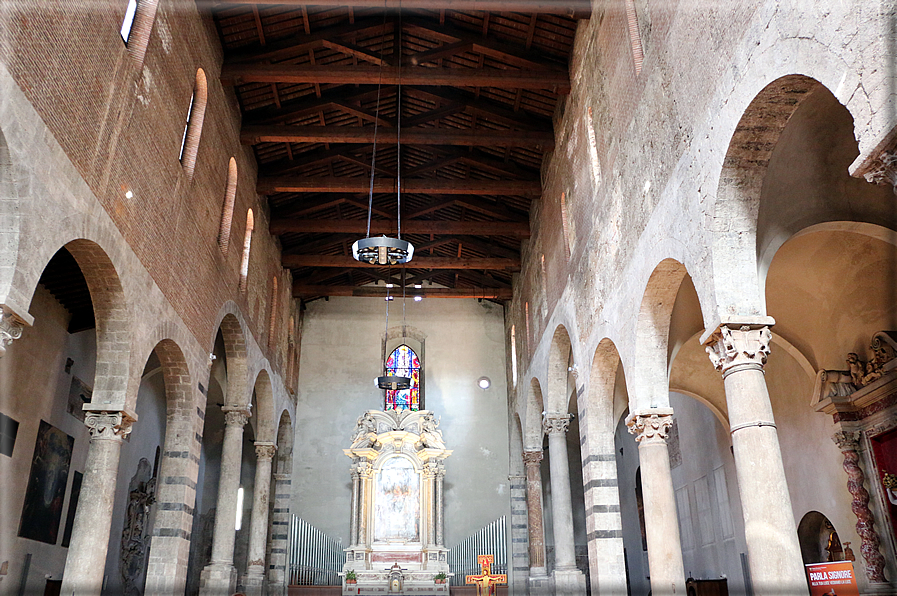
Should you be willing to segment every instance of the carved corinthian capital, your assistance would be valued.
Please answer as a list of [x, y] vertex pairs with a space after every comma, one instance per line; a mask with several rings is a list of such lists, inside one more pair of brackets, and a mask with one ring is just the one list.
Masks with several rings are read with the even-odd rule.
[[568, 429], [570, 420], [572, 416], [570, 414], [562, 413], [545, 413], [543, 416], [543, 432], [548, 435], [555, 434], [566, 434]]
[[897, 152], [891, 151], [886, 151], [881, 153], [878, 159], [874, 162], [873, 166], [864, 176], [868, 182], [876, 184], [888, 184], [894, 186], [896, 194], [897, 192]]
[[256, 442], [255, 447], [258, 460], [272, 460], [276, 452], [276, 445], [272, 443], [268, 442]]
[[844, 452], [847, 451], [858, 451], [859, 445], [860, 433], [855, 431], [839, 431], [834, 434], [832, 438], [838, 447], [840, 451]]
[[540, 450], [533, 451], [523, 451], [523, 459], [525, 466], [534, 466], [539, 467], [543, 457], [543, 452]]
[[664, 443], [668, 437], [673, 421], [673, 408], [653, 408], [631, 414], [627, 417], [626, 422], [629, 432], [635, 436], [638, 443], [643, 444]]
[[91, 435], [91, 441], [98, 440], [115, 440], [120, 441], [131, 432], [132, 426], [134, 419], [127, 413], [120, 411], [93, 411], [86, 413], [85, 419], [85, 423]]
[[10, 345], [13, 341], [20, 338], [25, 325], [22, 320], [7, 308], [0, 304], [0, 358], [2, 358], [6, 351], [6, 346]]
[[250, 411], [244, 407], [236, 406], [225, 406], [221, 408], [225, 415], [225, 426], [235, 426], [244, 427], [251, 415]]
[[745, 325], [736, 328], [725, 325], [721, 325], [710, 337], [705, 348], [714, 367], [725, 375], [734, 367], [746, 365], [751, 367], [762, 368], [765, 364], [770, 351], [771, 332], [768, 326], [764, 326], [757, 328]]

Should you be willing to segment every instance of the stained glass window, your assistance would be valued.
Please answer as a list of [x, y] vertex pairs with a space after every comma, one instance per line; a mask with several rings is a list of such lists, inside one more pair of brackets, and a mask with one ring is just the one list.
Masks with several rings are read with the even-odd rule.
[[388, 358], [386, 364], [387, 373], [411, 378], [411, 388], [402, 390], [386, 390], [385, 409], [389, 410], [393, 409], [402, 410], [409, 409], [415, 411], [420, 409], [420, 361], [416, 353], [408, 345], [401, 345], [392, 352]]

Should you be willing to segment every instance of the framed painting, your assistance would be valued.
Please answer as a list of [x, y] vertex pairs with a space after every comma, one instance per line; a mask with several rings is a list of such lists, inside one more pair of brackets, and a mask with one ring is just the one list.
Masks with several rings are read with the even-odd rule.
[[72, 437], [42, 420], [38, 432], [20, 523], [18, 536], [50, 544], [56, 544], [58, 536], [74, 441]]

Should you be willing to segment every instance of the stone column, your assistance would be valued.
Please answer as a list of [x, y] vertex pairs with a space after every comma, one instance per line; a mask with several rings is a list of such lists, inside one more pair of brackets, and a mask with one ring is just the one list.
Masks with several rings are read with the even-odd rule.
[[881, 153], [871, 168], [865, 175], [866, 180], [871, 183], [891, 185], [894, 189], [895, 194], [897, 194], [897, 153], [890, 151], [886, 151]]
[[242, 406], [224, 406], [225, 420], [225, 428], [222, 451], [221, 470], [218, 489], [216, 512], [213, 536], [211, 561], [201, 572], [200, 591], [201, 596], [216, 596], [233, 593], [236, 582], [236, 570], [233, 565], [237, 500], [242, 459], [242, 445], [243, 427], [250, 416], [250, 412]]
[[24, 327], [30, 327], [33, 323], [33, 317], [25, 313], [19, 314], [20, 309], [15, 309], [11, 306], [7, 304], [0, 304], [0, 358], [2, 358], [6, 352], [6, 346], [10, 345], [13, 341], [20, 338], [23, 332]]
[[268, 572], [268, 596], [285, 596], [287, 592], [288, 581], [287, 552], [289, 537], [290, 521], [291, 475], [287, 473], [274, 473], [274, 485], [275, 489], [272, 528], [270, 539], [270, 554], [271, 560]]
[[652, 408], [630, 414], [625, 421], [630, 433], [635, 435], [638, 447], [643, 492], [645, 521], [651, 588], [652, 594], [658, 596], [680, 595], [685, 593], [685, 578], [678, 523], [678, 518], [666, 440], [673, 421], [673, 410], [669, 408]]
[[254, 486], [250, 525], [247, 572], [243, 579], [243, 584], [246, 589], [247, 596], [261, 596], [264, 588], [266, 553], [266, 544], [268, 528], [269, 495], [271, 480], [272, 460], [276, 451], [276, 445], [271, 442], [255, 442], [257, 462]]
[[765, 322], [742, 324], [724, 323], [704, 340], [711, 362], [723, 374], [738, 483], [744, 518], [749, 568], [755, 594], [759, 596], [787, 594], [807, 594], [808, 590], [783, 463], [763, 368], [770, 350], [771, 333], [768, 326], [773, 321], [767, 317]]
[[136, 416], [122, 411], [87, 411], [85, 423], [91, 434], [81, 491], [73, 526], [72, 535], [64, 570], [61, 594], [93, 596], [100, 594], [103, 582], [122, 440], [130, 431]]
[[536, 451], [523, 451], [523, 457], [526, 473], [526, 484], [527, 514], [529, 545], [530, 577], [541, 577], [547, 575], [545, 559], [544, 529], [543, 522], [542, 499], [542, 486], [540, 465], [543, 458], [542, 450]]
[[543, 430], [548, 435], [552, 498], [552, 515], [555, 550], [555, 566], [553, 574], [555, 592], [556, 596], [568, 596], [586, 593], [584, 576], [576, 566], [571, 492], [566, 437], [571, 415], [564, 413], [546, 413], [543, 418]]
[[866, 577], [870, 583], [885, 583], [884, 569], [885, 561], [879, 550], [880, 544], [880, 539], [874, 528], [874, 517], [869, 507], [870, 495], [863, 486], [865, 478], [859, 463], [858, 453], [860, 432], [840, 431], [835, 433], [833, 439], [844, 456], [843, 467], [848, 477], [847, 487], [852, 497], [852, 510], [857, 517], [856, 530], [862, 541], [861, 546], [861, 551], [865, 564]]
[[350, 543], [351, 547], [357, 546], [358, 542], [359, 484], [359, 472], [356, 464], [350, 468], [350, 473], [352, 480], [352, 494], [350, 518]]
[[368, 511], [370, 483], [373, 473], [373, 467], [369, 461], [365, 460], [358, 464], [360, 483], [360, 487], [359, 500], [360, 504], [359, 508], [358, 541], [360, 546], [364, 548], [368, 547], [368, 538], [367, 534], [368, 528], [367, 520], [368, 516]]
[[430, 505], [426, 514], [427, 518], [427, 544], [429, 548], [435, 549], [436, 545], [436, 511], [438, 507], [435, 495], [435, 481], [438, 464], [434, 461], [428, 461], [424, 466], [423, 471], [426, 487], [427, 501]]
[[444, 501], [443, 494], [445, 470], [444, 464], [441, 460], [438, 464], [436, 475], [436, 501], [435, 505], [436, 513], [436, 545], [439, 547], [444, 547]]

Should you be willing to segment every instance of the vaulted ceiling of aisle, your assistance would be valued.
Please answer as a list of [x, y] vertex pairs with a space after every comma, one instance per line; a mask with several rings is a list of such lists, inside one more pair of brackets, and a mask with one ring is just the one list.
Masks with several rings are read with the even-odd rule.
[[[529, 205], [541, 195], [540, 170], [544, 154], [553, 148], [552, 114], [570, 86], [568, 62], [578, 19], [588, 16], [588, 0], [441, 0], [353, 0], [356, 6], [339, 6], [336, 0], [318, 0], [320, 4], [219, 3], [211, 7], [225, 53], [222, 82], [234, 85], [242, 112], [242, 142], [253, 147], [259, 166], [258, 192], [267, 196], [271, 210], [271, 230], [283, 242], [283, 265], [293, 271], [295, 296], [306, 300], [329, 295], [377, 295], [372, 282], [424, 284], [424, 294], [509, 299], [512, 273], [520, 269], [520, 241], [529, 236]], [[351, 257], [351, 244], [366, 234], [372, 162], [374, 171], [371, 234], [396, 234], [396, 184], [400, 178], [402, 237], [415, 245], [415, 257], [403, 270], [360, 264]]]

